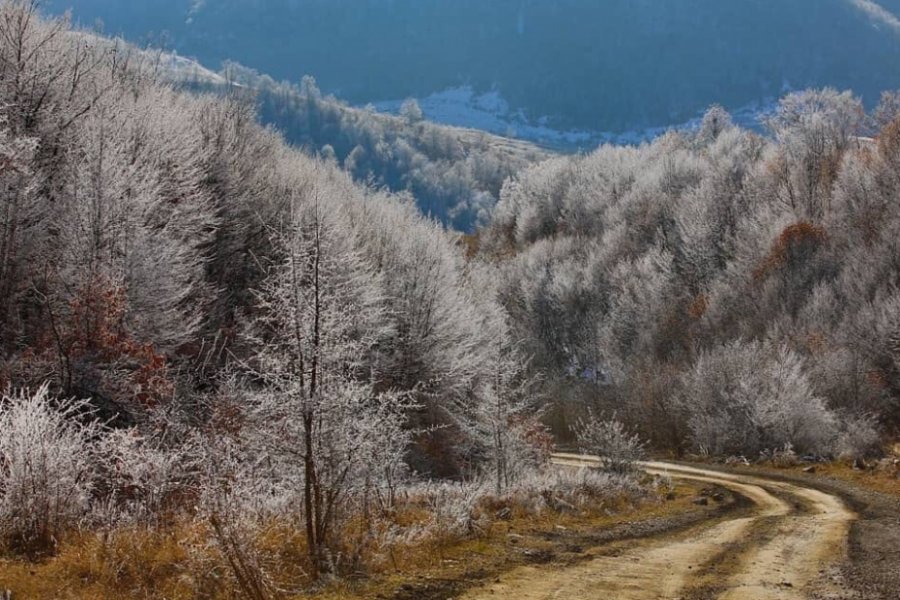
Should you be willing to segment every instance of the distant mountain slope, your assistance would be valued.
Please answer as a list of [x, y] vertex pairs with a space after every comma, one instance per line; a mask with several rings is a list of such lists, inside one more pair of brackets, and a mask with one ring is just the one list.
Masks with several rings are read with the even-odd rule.
[[[472, 129], [440, 125], [423, 120], [414, 107], [404, 116], [395, 116], [352, 107], [332, 96], [323, 95], [311, 78], [305, 78], [299, 86], [275, 81], [271, 78], [235, 64], [228, 64], [223, 73], [227, 86], [220, 82], [211, 84], [201, 71], [195, 81], [204, 89], [250, 96], [257, 106], [261, 121], [278, 128], [289, 142], [323, 158], [333, 159], [347, 170], [356, 180], [388, 188], [394, 192], [409, 191], [414, 197], [417, 205], [423, 213], [461, 231], [472, 231], [476, 225], [485, 223], [498, 199], [504, 182], [522, 170], [549, 157], [551, 153], [532, 144]], [[190, 84], [194, 74], [183, 68], [177, 78]]]
[[[444, 125], [426, 121], [411, 102], [404, 115], [393, 115], [351, 106], [332, 96], [322, 94], [311, 77], [304, 78], [301, 85], [280, 82], [235, 63], [227, 63], [221, 73], [216, 73], [189, 59], [168, 52], [128, 48], [130, 53], [163, 79], [178, 88], [198, 93], [212, 93], [254, 105], [260, 121], [277, 129], [290, 144], [344, 168], [357, 181], [367, 185], [411, 194], [421, 212], [459, 231], [469, 232], [486, 223], [506, 180], [526, 168], [554, 155], [551, 151], [523, 140], [494, 135], [482, 130]], [[119, 42], [89, 33], [78, 32], [94, 45], [122, 46]]]
[[785, 89], [826, 86], [851, 89], [873, 104], [881, 90], [900, 87], [900, 0], [552, 0], [131, 0], [47, 0], [45, 7], [56, 12], [73, 6], [75, 19], [88, 26], [101, 19], [108, 33], [124, 33], [129, 39], [161, 42], [212, 67], [229, 58], [276, 77], [297, 81], [305, 74], [314, 75], [323, 90], [356, 104], [428, 94], [468, 85], [478, 92], [496, 90], [514, 111], [522, 109], [532, 121], [548, 115], [550, 126], [605, 131], [624, 131], [684, 122], [715, 102], [733, 109], [763, 99], [779, 97]]

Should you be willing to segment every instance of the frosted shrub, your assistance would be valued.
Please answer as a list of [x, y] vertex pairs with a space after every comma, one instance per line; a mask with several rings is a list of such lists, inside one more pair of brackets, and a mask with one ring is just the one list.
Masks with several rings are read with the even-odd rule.
[[626, 495], [638, 496], [643, 493], [640, 487], [633, 478], [610, 472], [600, 472], [590, 469], [575, 470], [563, 469], [544, 475], [546, 486], [576, 502], [582, 502], [590, 498], [599, 498]]
[[724, 132], [729, 130], [734, 127], [732, 116], [722, 107], [718, 105], [714, 105], [708, 109], [703, 118], [699, 129], [696, 134], [696, 139], [699, 144], [711, 144]]
[[630, 475], [609, 471], [601, 471], [594, 469], [549, 469], [541, 471], [534, 471], [529, 477], [523, 478], [509, 495], [510, 500], [531, 513], [538, 513], [545, 509], [560, 511], [570, 511], [594, 503], [625, 497], [636, 498], [645, 493]]
[[97, 449], [102, 471], [96, 485], [103, 494], [105, 514], [101, 517], [108, 522], [125, 520], [131, 522], [157, 519], [167, 511], [177, 508], [174, 501], [179, 494], [188, 496], [187, 476], [196, 466], [188, 453], [181, 449], [161, 448], [135, 429], [111, 431], [100, 439]]
[[463, 484], [459, 485], [446, 484], [433, 486], [430, 491], [429, 498], [431, 513], [431, 526], [440, 536], [463, 537], [479, 533], [487, 526], [487, 522], [476, 511], [479, 502], [483, 497], [487, 488], [481, 484]]
[[45, 384], [35, 392], [20, 391], [3, 395], [0, 405], [0, 517], [0, 536], [12, 549], [32, 553], [42, 553], [52, 551], [61, 533], [77, 525], [88, 509], [92, 483], [92, 467], [95, 458], [91, 441], [100, 434], [100, 424], [90, 419], [90, 411], [86, 401], [52, 399]]
[[814, 394], [803, 370], [803, 363], [798, 355], [785, 347], [771, 347], [758, 343], [735, 342], [700, 357], [692, 370], [683, 378], [684, 389], [679, 401], [686, 415], [693, 442], [702, 453], [717, 455], [752, 455], [790, 446], [799, 453], [830, 454], [837, 435], [837, 418], [822, 399]]
[[581, 452], [598, 456], [604, 469], [617, 473], [626, 473], [631, 471], [635, 462], [641, 460], [645, 457], [645, 445], [637, 435], [630, 433], [622, 423], [615, 419], [605, 420], [589, 412], [587, 416], [578, 421], [575, 428], [575, 432]]
[[840, 434], [838, 438], [835, 450], [837, 456], [842, 459], [855, 461], [859, 459], [864, 459], [878, 452], [881, 440], [877, 428], [876, 422], [870, 417], [848, 418], [842, 425]]

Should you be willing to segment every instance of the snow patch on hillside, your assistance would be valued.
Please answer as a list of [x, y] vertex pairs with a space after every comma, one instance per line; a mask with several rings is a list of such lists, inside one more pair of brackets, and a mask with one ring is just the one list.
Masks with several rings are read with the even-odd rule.
[[[471, 87], [465, 86], [437, 92], [417, 100], [426, 118], [430, 121], [447, 125], [477, 129], [504, 136], [518, 138], [548, 145], [572, 146], [589, 145], [595, 135], [591, 132], [574, 130], [562, 131], [548, 127], [545, 120], [536, 124], [528, 122], [522, 111], [513, 111], [503, 97], [496, 91], [480, 94], [476, 93]], [[373, 103], [376, 110], [392, 114], [399, 114], [403, 100], [389, 100]]]
[[176, 53], [166, 52], [158, 54], [160, 63], [168, 77], [170, 79], [176, 82], [182, 82], [201, 83], [219, 85], [226, 85], [228, 82], [223, 76], [204, 67], [199, 63], [194, 60], [180, 56]]
[[[522, 110], [514, 111], [498, 91], [492, 91], [479, 94], [470, 87], [464, 86], [445, 90], [416, 99], [427, 120], [446, 125], [481, 130], [503, 136], [525, 140], [541, 145], [563, 149], [590, 149], [601, 144], [636, 145], [655, 139], [671, 129], [690, 130], [698, 127], [702, 119], [702, 114], [685, 123], [661, 127], [652, 127], [621, 132], [575, 130], [561, 130], [553, 128], [549, 117], [543, 117], [534, 121], [529, 121]], [[761, 131], [764, 117], [773, 111], [777, 103], [774, 98], [763, 102], [757, 102], [732, 111], [733, 120], [743, 127]], [[376, 111], [398, 115], [404, 100], [387, 100], [370, 104]]]

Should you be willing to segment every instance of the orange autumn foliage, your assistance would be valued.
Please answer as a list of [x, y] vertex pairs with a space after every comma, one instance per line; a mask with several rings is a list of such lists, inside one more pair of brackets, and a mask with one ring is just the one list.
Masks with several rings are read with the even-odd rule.
[[798, 222], [785, 228], [774, 242], [770, 251], [760, 266], [753, 271], [753, 278], [758, 281], [765, 279], [769, 273], [787, 264], [791, 257], [802, 253], [805, 248], [815, 248], [825, 243], [828, 238], [827, 232], [820, 226], [807, 222]]
[[63, 314], [58, 316], [50, 315], [50, 330], [40, 337], [38, 342], [23, 354], [25, 360], [46, 360], [55, 353], [63, 371], [61, 375], [63, 388], [71, 384], [73, 365], [84, 363], [101, 366], [103, 370], [117, 372], [104, 380], [104, 391], [119, 400], [135, 401], [143, 406], [153, 406], [172, 396], [174, 385], [168, 375], [168, 360], [152, 344], [139, 341], [127, 330], [126, 321], [128, 306], [126, 289], [107, 277], [98, 276], [77, 289]]

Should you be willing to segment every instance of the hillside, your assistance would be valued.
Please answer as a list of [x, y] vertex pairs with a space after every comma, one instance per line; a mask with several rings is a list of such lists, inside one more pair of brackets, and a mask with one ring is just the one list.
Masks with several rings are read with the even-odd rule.
[[[2, 597], [76, 597], [275, 598], [364, 570], [378, 570], [393, 549], [464, 541], [487, 487], [462, 482], [491, 465], [496, 490], [510, 490], [512, 472], [531, 474], [522, 507], [551, 489], [573, 502], [589, 501], [598, 513], [607, 493], [639, 499], [645, 492], [622, 476], [598, 475], [590, 491], [547, 477], [537, 469], [549, 444], [529, 398], [507, 403], [524, 378], [521, 359], [507, 332], [490, 271], [467, 262], [458, 235], [422, 215], [408, 197], [356, 183], [330, 159], [308, 156], [259, 123], [252, 105], [239, 98], [185, 92], [165, 80], [194, 68], [141, 50], [71, 30], [64, 21], [40, 19], [31, 1], [0, 1], [0, 435], [0, 591]], [[221, 85], [216, 76], [200, 72], [206, 83]], [[84, 557], [77, 568], [63, 556]]]
[[[151, 411], [165, 405], [193, 421], [210, 417], [206, 408], [193, 404], [222, 383], [229, 364], [247, 366], [256, 351], [275, 343], [264, 314], [290, 314], [271, 304], [283, 296], [276, 286], [290, 252], [306, 252], [314, 231], [317, 254], [326, 246], [335, 261], [318, 281], [331, 281], [332, 320], [317, 329], [317, 339], [327, 340], [331, 331], [362, 354], [352, 358], [352, 373], [387, 389], [421, 392], [421, 421], [465, 419], [453, 408], [463, 390], [478, 385], [464, 374], [471, 367], [480, 369], [477, 348], [485, 346], [495, 323], [503, 328], [493, 300], [481, 285], [474, 287], [456, 236], [418, 211], [407, 194], [397, 195], [353, 182], [332, 160], [319, 159], [287, 146], [278, 134], [259, 125], [253, 107], [238, 99], [184, 92], [161, 80], [158, 56], [107, 40], [69, 31], [61, 21], [40, 22], [26, 3], [0, 2], [2, 76], [0, 80], [0, 156], [0, 389], [48, 385], [51, 393], [88, 400], [96, 413], [116, 426], [145, 424]], [[366, 352], [355, 345], [361, 335], [372, 345]], [[454, 470], [444, 456], [436, 468]]]
[[618, 414], [660, 445], [683, 444], [700, 453], [755, 456], [777, 448], [817, 455], [824, 445], [877, 438], [873, 430], [900, 431], [900, 264], [898, 260], [900, 178], [900, 97], [887, 95], [875, 116], [884, 126], [876, 140], [857, 137], [866, 120], [861, 101], [849, 93], [826, 90], [796, 93], [781, 99], [767, 138], [734, 125], [722, 109], [711, 109], [697, 132], [673, 132], [640, 147], [603, 146], [589, 155], [556, 158], [526, 170], [505, 186], [490, 229], [482, 235], [482, 250], [505, 265], [500, 294], [517, 336], [555, 391], [557, 431], [565, 432], [586, 404], [601, 412]]
[[72, 6], [76, 21], [89, 26], [101, 19], [108, 34], [124, 33], [129, 40], [159, 43], [214, 68], [228, 58], [279, 79], [297, 82], [305, 75], [314, 75], [322, 90], [355, 104], [425, 96], [451, 88], [470, 86], [476, 93], [495, 92], [509, 104], [509, 113], [523, 112], [531, 124], [546, 116], [550, 128], [621, 132], [684, 123], [715, 103], [734, 109], [779, 98], [786, 90], [828, 86], [853, 90], [872, 106], [882, 90], [900, 87], [900, 24], [894, 16], [900, 5], [896, 0], [757, 0], [742, 2], [711, 0], [673, 0], [665, 2], [622, 0], [490, 0], [275, 0], [270, 2], [169, 0], [161, 2], [121, 2], [117, 0], [49, 0], [45, 8], [58, 11]]
[[277, 128], [290, 143], [311, 153], [339, 164], [359, 182], [411, 194], [422, 212], [457, 230], [470, 232], [477, 226], [488, 222], [504, 181], [521, 170], [550, 156], [550, 152], [525, 141], [493, 135], [473, 129], [440, 125], [426, 121], [413, 104], [407, 106], [409, 114], [396, 116], [353, 107], [332, 96], [325, 96], [309, 76], [298, 85], [280, 82], [233, 63], [227, 63], [220, 78], [227, 83], [209, 83], [202, 73], [193, 80], [190, 71], [175, 75], [189, 89], [210, 91], [244, 99], [257, 107], [260, 120]]
[[[324, 95], [309, 76], [298, 85], [281, 82], [232, 62], [227, 62], [221, 73], [214, 72], [194, 61], [170, 52], [128, 47], [129, 56], [153, 71], [164, 81], [180, 89], [198, 94], [211, 93], [253, 107], [262, 124], [274, 126], [289, 143], [311, 154], [344, 168], [360, 184], [411, 195], [421, 212], [458, 231], [470, 232], [487, 223], [505, 180], [523, 169], [552, 155], [551, 151], [522, 140], [495, 135], [475, 129], [442, 125], [426, 121], [411, 102], [407, 108], [412, 114], [396, 116], [351, 106], [332, 96]], [[124, 42], [82, 31], [76, 34], [89, 44], [121, 51]]]

